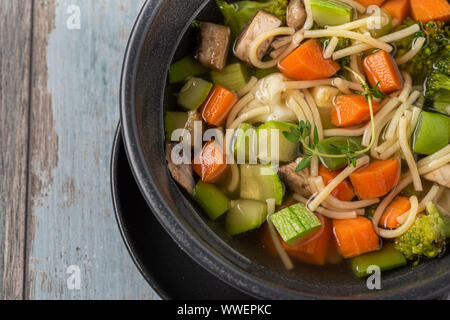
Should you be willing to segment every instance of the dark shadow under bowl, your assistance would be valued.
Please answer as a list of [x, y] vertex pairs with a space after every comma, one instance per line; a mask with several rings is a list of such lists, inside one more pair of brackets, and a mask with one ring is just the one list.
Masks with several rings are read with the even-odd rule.
[[293, 272], [285, 271], [279, 261], [269, 258], [260, 246], [251, 241], [227, 236], [217, 223], [209, 221], [172, 180], [168, 172], [164, 155], [163, 111], [174, 105], [171, 93], [166, 87], [167, 72], [173, 58], [181, 57], [191, 50], [194, 40], [188, 25], [194, 19], [214, 21], [221, 17], [213, 1], [197, 0], [155, 0], [146, 2], [132, 32], [124, 62], [121, 86], [121, 115], [126, 151], [136, 180], [146, 200], [160, 222], [171, 236], [191, 258], [217, 277], [244, 292], [258, 298], [285, 299], [337, 299], [341, 298], [376, 299], [402, 298], [407, 299], [426, 299], [441, 296], [450, 289], [450, 255], [413, 267], [407, 267], [382, 274], [382, 290], [368, 291], [365, 281], [356, 279], [348, 272], [343, 272], [342, 266], [320, 268], [299, 264]]

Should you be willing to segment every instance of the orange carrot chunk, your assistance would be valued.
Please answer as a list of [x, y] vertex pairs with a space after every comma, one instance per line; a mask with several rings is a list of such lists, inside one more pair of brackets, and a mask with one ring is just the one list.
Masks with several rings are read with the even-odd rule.
[[330, 246], [332, 243], [332, 225], [331, 221], [321, 215], [317, 215], [320, 220], [321, 220], [323, 227], [318, 230], [316, 234], [311, 236], [311, 241], [306, 240], [298, 245], [296, 246], [291, 246], [283, 241], [282, 242], [283, 246], [288, 254], [293, 258], [301, 262], [316, 265], [323, 266], [326, 262]]
[[409, 0], [388, 0], [383, 4], [382, 8], [389, 12], [391, 14], [392, 18], [397, 20], [400, 23], [404, 20], [409, 16], [410, 6]]
[[278, 68], [284, 75], [292, 79], [299, 80], [316, 80], [330, 77], [340, 70], [340, 66], [331, 59], [325, 59], [323, 56], [323, 48], [317, 40], [311, 39], [304, 43], [279, 63]]
[[[332, 123], [336, 126], [341, 127], [345, 127], [352, 126], [363, 123], [370, 119], [370, 111], [369, 104], [366, 100], [366, 98], [357, 94], [352, 94], [348, 95], [344, 95], [338, 96], [335, 100], [333, 104], [332, 115]], [[372, 103], [374, 114], [380, 109], [380, 105], [373, 101]]]
[[450, 5], [447, 0], [410, 0], [411, 6], [412, 15], [414, 19], [420, 21], [424, 23], [431, 21], [439, 21], [450, 22]]
[[364, 69], [368, 79], [370, 86], [375, 87], [378, 83], [378, 89], [384, 93], [389, 94], [403, 87], [403, 79], [397, 64], [392, 57], [385, 50], [381, 50], [368, 56], [364, 60]]
[[395, 186], [397, 185], [400, 174], [400, 169], [399, 160], [395, 158], [373, 162], [367, 166], [356, 171], [349, 176], [357, 195], [362, 199], [370, 199], [384, 196]]
[[362, 217], [358, 217], [353, 219], [333, 220], [333, 224], [334, 234], [339, 252], [345, 258], [351, 258], [366, 253], [379, 250], [380, 248], [380, 241], [373, 227], [372, 223], [369, 219]]
[[202, 114], [203, 118], [208, 124], [216, 126], [222, 126], [226, 118], [234, 105], [238, 99], [234, 93], [222, 86], [216, 85], [211, 91], [209, 95], [205, 101], [202, 107]]
[[401, 216], [405, 213], [411, 208], [410, 201], [407, 197], [403, 197], [399, 196], [387, 207], [380, 221], [380, 226], [387, 229], [393, 229], [397, 228], [401, 225], [396, 219]]
[[363, 5], [363, 6], [368, 7], [372, 5], [380, 6], [386, 1], [384, 0], [355, 0], [358, 2]]
[[195, 173], [201, 177], [202, 181], [210, 183], [214, 183], [221, 179], [224, 175], [228, 166], [225, 162], [225, 157], [222, 149], [219, 144], [213, 141], [210, 141], [204, 145], [202, 152], [197, 155], [194, 160], [193, 169]]
[[[355, 194], [352, 186], [348, 179], [346, 179], [341, 183], [333, 190], [332, 195], [340, 200], [345, 201], [351, 201], [355, 196]], [[320, 175], [323, 179], [326, 186], [341, 172], [341, 170], [336, 171], [332, 171], [328, 170], [325, 166], [321, 165], [319, 172]]]

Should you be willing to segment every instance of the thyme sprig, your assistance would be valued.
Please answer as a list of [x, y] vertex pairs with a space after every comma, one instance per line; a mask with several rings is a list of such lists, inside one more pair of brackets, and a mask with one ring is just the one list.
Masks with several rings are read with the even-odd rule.
[[289, 129], [291, 131], [284, 131], [283, 134], [289, 142], [300, 142], [303, 146], [305, 156], [298, 165], [295, 171], [298, 172], [309, 167], [314, 156], [325, 158], [346, 158], [349, 166], [351, 165], [356, 166], [358, 156], [362, 155], [370, 151], [374, 144], [375, 140], [375, 126], [373, 106], [373, 99], [387, 97], [379, 88], [379, 81], [374, 88], [370, 88], [366, 81], [356, 72], [348, 67], [344, 68], [354, 74], [357, 79], [361, 82], [363, 91], [358, 93], [366, 98], [369, 106], [372, 135], [370, 143], [365, 149], [360, 150], [347, 140], [347, 145], [342, 146], [334, 145], [330, 145], [336, 150], [336, 154], [330, 154], [322, 153], [318, 150], [319, 138], [317, 127], [314, 125], [313, 138], [308, 144], [309, 137], [311, 136], [312, 124], [308, 121], [301, 121], [297, 127]]

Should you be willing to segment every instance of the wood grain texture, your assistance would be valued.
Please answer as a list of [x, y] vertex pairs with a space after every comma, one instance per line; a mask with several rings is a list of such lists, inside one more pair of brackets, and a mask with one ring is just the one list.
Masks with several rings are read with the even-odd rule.
[[[157, 297], [138, 273], [129, 256], [121, 239], [114, 217], [110, 192], [109, 164], [114, 132], [119, 119], [119, 80], [124, 51], [130, 31], [143, 0], [91, 0], [87, 1], [61, 0], [35, 0], [34, 21], [32, 95], [30, 158], [30, 207], [27, 240], [28, 246], [27, 259], [28, 265], [26, 298], [33, 299], [151, 299]], [[67, 268], [72, 265], [78, 266], [81, 271], [81, 290], [70, 290], [67, 285]], [[79, 6], [81, 15], [81, 29], [73, 30], [67, 29], [68, 7], [75, 4]]]
[[3, 0], [0, 4], [0, 148], [1, 152], [0, 159], [0, 299], [21, 299], [23, 295], [25, 217], [26, 215], [28, 130], [29, 108], [29, 91], [32, 1], [25, 1]]

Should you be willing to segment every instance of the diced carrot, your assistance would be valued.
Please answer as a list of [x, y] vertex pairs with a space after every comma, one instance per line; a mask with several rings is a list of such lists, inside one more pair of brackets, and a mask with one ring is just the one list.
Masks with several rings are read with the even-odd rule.
[[391, 14], [392, 18], [397, 20], [400, 24], [401, 23], [409, 16], [410, 6], [409, 0], [388, 0], [383, 4], [382, 8], [389, 12]]
[[411, 6], [412, 15], [414, 19], [420, 21], [424, 23], [431, 21], [439, 21], [450, 22], [450, 5], [447, 0], [410, 0]]
[[333, 224], [334, 234], [340, 254], [345, 258], [351, 258], [369, 252], [375, 251], [380, 249], [380, 242], [378, 237], [374, 230], [372, 222], [368, 219], [363, 217], [358, 217], [353, 219], [333, 220]]
[[[353, 188], [349, 180], [347, 179], [341, 183], [333, 190], [332, 195], [340, 200], [345, 201], [349, 201], [353, 199], [355, 195]], [[321, 165], [319, 172], [320, 175], [323, 179], [326, 186], [340, 173], [340, 170], [332, 171], [328, 170], [325, 166]]]
[[315, 80], [324, 78], [328, 78], [340, 70], [339, 64], [330, 59], [325, 59], [323, 56], [323, 48], [317, 40], [311, 39], [304, 43], [279, 63], [278, 68], [285, 76], [297, 80]]
[[368, 78], [369, 84], [373, 87], [378, 86], [377, 88], [385, 94], [389, 94], [403, 87], [403, 79], [397, 64], [394, 60], [390, 54], [383, 50], [380, 50], [366, 57], [363, 62], [365, 72]]
[[[352, 126], [363, 123], [370, 119], [370, 111], [369, 104], [366, 99], [366, 98], [357, 94], [351, 94], [347, 95], [341, 95], [336, 98], [333, 104], [332, 115], [331, 114], [332, 122], [336, 126], [341, 127], [345, 127]], [[372, 100], [372, 105], [374, 113], [375, 113], [380, 109], [380, 105]]]
[[355, 0], [366, 7], [368, 7], [372, 5], [380, 6], [386, 1], [384, 0]]
[[234, 93], [222, 86], [216, 85], [211, 91], [204, 103], [202, 107], [202, 117], [208, 124], [216, 126], [222, 126], [226, 118], [234, 105], [238, 99]]
[[225, 157], [222, 149], [219, 144], [213, 141], [210, 141], [204, 145], [202, 152], [197, 155], [194, 160], [193, 169], [195, 173], [201, 177], [202, 181], [212, 183], [216, 182], [222, 178], [226, 172], [228, 166], [225, 162]]
[[384, 228], [390, 229], [394, 229], [400, 226], [400, 224], [396, 219], [401, 216], [408, 211], [411, 207], [410, 201], [407, 197], [403, 197], [399, 196], [387, 207], [380, 221], [380, 226]]
[[362, 199], [368, 199], [381, 197], [387, 194], [398, 182], [400, 174], [400, 169], [399, 160], [395, 158], [373, 162], [367, 166], [356, 171], [349, 176], [357, 195]]
[[298, 245], [296, 246], [292, 246], [282, 241], [283, 246], [288, 254], [293, 258], [301, 262], [310, 264], [323, 266], [326, 262], [330, 246], [333, 243], [331, 242], [332, 236], [332, 226], [331, 221], [321, 215], [317, 215], [320, 220], [322, 221], [323, 229], [318, 230], [317, 233], [321, 232], [321, 234], [317, 236], [317, 238], [313, 239], [314, 235], [311, 236], [311, 241], [306, 240]]

